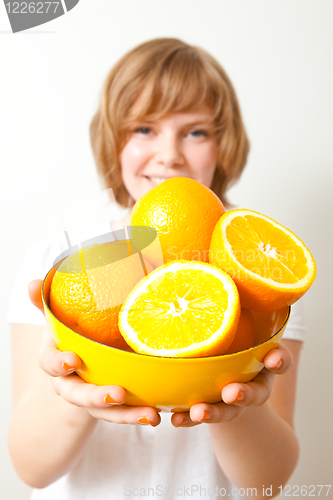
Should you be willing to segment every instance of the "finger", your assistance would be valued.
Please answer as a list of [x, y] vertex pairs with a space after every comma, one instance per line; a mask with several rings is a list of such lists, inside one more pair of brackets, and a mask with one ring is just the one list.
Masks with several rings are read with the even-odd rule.
[[173, 414], [171, 418], [171, 422], [174, 427], [192, 427], [200, 424], [202, 422], [195, 422], [191, 419], [189, 410], [188, 412], [178, 412]]
[[96, 408], [88, 409], [89, 413], [94, 417], [111, 423], [149, 426], [156, 427], [161, 423], [161, 418], [158, 412], [153, 407], [134, 407], [126, 405], [121, 405], [106, 409]]
[[223, 402], [219, 403], [211, 404], [202, 403], [198, 404], [192, 406], [189, 412], [185, 413], [177, 413], [172, 416], [171, 423], [176, 427], [192, 427], [204, 423], [218, 423], [227, 422], [240, 416], [245, 410], [244, 408], [233, 405], [228, 405]]
[[224, 387], [222, 391], [222, 398], [225, 403], [229, 405], [231, 404], [242, 407], [253, 406], [259, 406], [265, 403], [269, 398], [272, 391], [275, 374], [263, 368], [259, 374], [251, 381], [246, 383], [231, 383]]
[[122, 387], [114, 385], [102, 386], [87, 383], [76, 374], [73, 373], [65, 377], [62, 376], [51, 378], [51, 381], [53, 388], [57, 394], [63, 397], [67, 402], [79, 407], [92, 408], [109, 408], [114, 405], [121, 405], [125, 402], [126, 392]]
[[38, 279], [36, 279], [29, 283], [28, 288], [29, 297], [32, 304], [39, 309], [42, 313], [44, 316], [44, 310], [42, 298], [42, 280]]
[[126, 397], [126, 392], [124, 388], [115, 385], [105, 386], [98, 386], [84, 382], [77, 374], [72, 374], [66, 377], [59, 377], [51, 379], [52, 385], [56, 393], [69, 403], [79, 407], [84, 407], [96, 418], [102, 419], [109, 422], [118, 423], [136, 424], [158, 426], [162, 419], [154, 407], [134, 407], [123, 404]]
[[277, 374], [282, 374], [286, 372], [290, 369], [294, 362], [293, 356], [291, 351], [284, 345], [280, 343], [277, 348], [270, 351], [266, 355], [263, 361], [265, 368]]
[[54, 377], [68, 375], [81, 366], [82, 362], [81, 358], [71, 351], [65, 351], [63, 352], [58, 349], [55, 341], [48, 327], [46, 327], [43, 332], [42, 341], [38, 357], [38, 363], [40, 368], [50, 375]]

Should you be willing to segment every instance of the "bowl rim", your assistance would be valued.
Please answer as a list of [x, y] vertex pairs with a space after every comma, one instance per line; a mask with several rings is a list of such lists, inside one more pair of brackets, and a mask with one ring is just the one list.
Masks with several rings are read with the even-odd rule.
[[60, 261], [48, 271], [43, 281], [41, 294], [43, 303], [46, 308], [51, 316], [58, 322], [73, 333], [88, 341], [92, 342], [104, 348], [113, 350], [118, 351], [127, 355], [131, 355], [142, 356], [148, 358], [154, 358], [178, 360], [182, 360], [188, 362], [192, 362], [200, 360], [214, 359], [230, 356], [234, 356], [251, 350], [256, 349], [260, 346], [265, 344], [273, 339], [284, 329], [289, 320], [291, 312], [291, 305], [285, 307], [288, 307], [288, 312], [283, 324], [274, 335], [273, 335], [264, 341], [249, 348], [238, 351], [234, 353], [227, 353], [218, 355], [197, 357], [181, 357], [163, 356], [143, 354], [140, 353], [127, 351], [103, 344], [96, 341], [77, 332], [66, 325], [55, 316], [46, 301], [44, 294], [44, 289], [45, 283], [50, 273], [54, 270], [56, 266], [60, 265]]

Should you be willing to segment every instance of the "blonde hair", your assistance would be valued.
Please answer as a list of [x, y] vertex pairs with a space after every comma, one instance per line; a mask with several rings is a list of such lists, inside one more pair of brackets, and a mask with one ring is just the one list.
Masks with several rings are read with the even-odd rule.
[[[213, 113], [218, 143], [218, 159], [211, 188], [224, 204], [228, 205], [225, 192], [240, 176], [245, 166], [249, 149], [249, 143], [242, 120], [239, 106], [235, 91], [226, 73], [220, 65], [211, 55], [201, 48], [189, 45], [180, 40], [172, 38], [160, 38], [143, 43], [126, 54], [116, 63], [107, 76], [103, 86], [99, 108], [93, 118], [90, 127], [91, 144], [98, 171], [107, 188], [112, 188], [117, 202], [124, 207], [130, 206], [133, 202], [122, 180], [120, 160], [120, 154], [126, 142], [128, 122], [149, 116], [153, 120], [172, 112], [187, 112], [205, 103]], [[129, 118], [131, 109], [140, 95], [140, 109], [135, 116]]]

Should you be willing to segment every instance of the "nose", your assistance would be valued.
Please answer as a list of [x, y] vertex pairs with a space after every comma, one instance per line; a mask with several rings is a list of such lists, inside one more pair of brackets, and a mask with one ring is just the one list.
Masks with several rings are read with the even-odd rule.
[[185, 161], [182, 149], [181, 139], [175, 134], [169, 133], [171, 134], [161, 134], [158, 141], [157, 146], [156, 155], [155, 157], [157, 162], [167, 167], [171, 167], [179, 165], [184, 165]]

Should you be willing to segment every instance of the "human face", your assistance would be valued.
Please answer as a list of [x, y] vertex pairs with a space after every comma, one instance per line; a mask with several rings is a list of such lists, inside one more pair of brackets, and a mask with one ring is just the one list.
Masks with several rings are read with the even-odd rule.
[[212, 113], [206, 106], [202, 106], [193, 111], [184, 113], [171, 113], [155, 121], [144, 120], [133, 122], [129, 129], [129, 138], [122, 151], [120, 157], [123, 181], [131, 197], [136, 201], [154, 187], [167, 179], [178, 176], [191, 178], [208, 187], [211, 186], [217, 162], [217, 141], [214, 126]]

